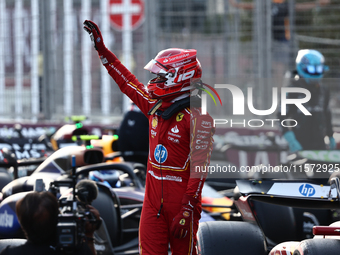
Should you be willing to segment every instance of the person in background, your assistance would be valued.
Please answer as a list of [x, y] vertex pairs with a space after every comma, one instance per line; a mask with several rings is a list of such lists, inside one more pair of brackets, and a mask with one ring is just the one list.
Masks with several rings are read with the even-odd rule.
[[[328, 136], [329, 140], [329, 149], [336, 149], [336, 143], [333, 137], [333, 131], [331, 113], [329, 105], [330, 93], [328, 89], [322, 82], [324, 72], [328, 70], [328, 66], [324, 64], [325, 60], [323, 55], [319, 51], [310, 49], [303, 49], [298, 52], [296, 59], [296, 70], [292, 73], [291, 82], [289, 86], [307, 89], [311, 94], [311, 99], [302, 105], [312, 114], [310, 115], [306, 115], [298, 109], [295, 105], [287, 104], [286, 111], [286, 116], [282, 116], [281, 113], [282, 109], [279, 111], [278, 116], [280, 120], [287, 119], [293, 119], [297, 121], [297, 126], [290, 128], [286, 127], [282, 127], [282, 132], [289, 145], [290, 152], [295, 152], [301, 150], [323, 150], [327, 148], [325, 142], [325, 136]], [[306, 96], [301, 93], [289, 93], [286, 98], [297, 98]]]
[[130, 111], [126, 112], [118, 130], [118, 147], [119, 151], [123, 153], [123, 157], [125, 161], [134, 162], [138, 162], [147, 165], [149, 146], [149, 137], [148, 139], [149, 125], [148, 120], [135, 103], [131, 102], [131, 106]]

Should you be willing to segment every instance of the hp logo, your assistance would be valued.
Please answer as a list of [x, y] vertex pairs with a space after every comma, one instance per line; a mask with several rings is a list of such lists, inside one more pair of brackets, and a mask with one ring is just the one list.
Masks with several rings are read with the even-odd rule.
[[312, 185], [308, 184], [304, 184], [299, 187], [299, 191], [303, 196], [310, 197], [314, 195], [315, 195], [315, 189]]
[[154, 156], [155, 160], [159, 163], [164, 163], [166, 161], [168, 154], [167, 150], [163, 145], [159, 144], [158, 144], [155, 149], [154, 154]]

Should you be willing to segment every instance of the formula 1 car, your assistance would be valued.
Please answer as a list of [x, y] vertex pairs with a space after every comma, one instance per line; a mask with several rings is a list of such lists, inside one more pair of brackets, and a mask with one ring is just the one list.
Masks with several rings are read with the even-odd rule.
[[[229, 174], [223, 173], [219, 175], [216, 172], [209, 176], [206, 182], [219, 190], [219, 193], [227, 196], [233, 200], [232, 206], [224, 206], [228, 208], [236, 207], [236, 209], [241, 215], [240, 219], [233, 217], [229, 222], [205, 223], [199, 228], [202, 233], [201, 239], [210, 240], [208, 235], [204, 228], [205, 225], [212, 225], [220, 228], [224, 225], [222, 230], [208, 229], [207, 231], [215, 231], [221, 236], [226, 231], [228, 234], [220, 238], [229, 238], [231, 243], [239, 241], [235, 240], [247, 232], [240, 240], [245, 240], [246, 237], [256, 240], [253, 236], [262, 237], [257, 241], [253, 241], [261, 244], [266, 243], [265, 250], [266, 254], [275, 246], [283, 242], [292, 240], [297, 241], [313, 237], [313, 226], [324, 225], [329, 225], [335, 220], [338, 213], [336, 209], [327, 207], [319, 208], [313, 205], [309, 202], [301, 204], [291, 202], [289, 197], [285, 198], [285, 203], [279, 202], [275, 199], [263, 201], [255, 200], [251, 196], [244, 203], [249, 204], [248, 210], [244, 210], [240, 201], [249, 195], [242, 189], [242, 182], [252, 182], [250, 186], [268, 182], [277, 183], [286, 181], [289, 182], [301, 182], [301, 195], [307, 199], [313, 197], [313, 185], [320, 186], [326, 186], [331, 173], [339, 169], [340, 157], [338, 157], [340, 151], [332, 150], [329, 151], [301, 151], [288, 155], [285, 162], [280, 165], [274, 165], [280, 169], [284, 169], [289, 171], [265, 171], [268, 165], [262, 164], [263, 165], [254, 166], [254, 170], [243, 173], [239, 171]], [[245, 152], [268, 151], [272, 152], [278, 156], [281, 152], [286, 150], [285, 146], [276, 146], [270, 141], [271, 137], [266, 137], [266, 142], [258, 145], [246, 146], [242, 144], [222, 144], [217, 154], [213, 155], [211, 165], [217, 164], [222, 165], [230, 165], [237, 169], [240, 168], [229, 161], [223, 162], [223, 156], [225, 160], [229, 149], [238, 150]], [[237, 252], [229, 254], [247, 254], [245, 253], [258, 254], [244, 247], [244, 252]], [[207, 243], [204, 241], [199, 247], [203, 253], [208, 251], [203, 247]], [[254, 215], [254, 219], [249, 226], [247, 215]], [[241, 235], [235, 239], [233, 230]], [[224, 228], [231, 230], [230, 237], [228, 233]], [[267, 190], [262, 190], [261, 196], [265, 194]], [[224, 208], [221, 204], [215, 208]], [[230, 251], [228, 243], [224, 248], [228, 247], [228, 251]], [[238, 247], [234, 251], [242, 251]], [[229, 175], [232, 179], [226, 179]], [[286, 188], [282, 186], [283, 191]], [[230, 188], [225, 190], [222, 188]], [[215, 238], [213, 234], [212, 240]]]

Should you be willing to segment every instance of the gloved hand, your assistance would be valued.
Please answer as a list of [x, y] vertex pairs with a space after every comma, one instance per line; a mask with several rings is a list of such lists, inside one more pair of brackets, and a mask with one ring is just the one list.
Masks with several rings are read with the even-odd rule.
[[171, 226], [170, 233], [176, 238], [184, 238], [190, 230], [190, 228], [192, 225], [193, 219], [193, 215], [195, 207], [198, 202], [198, 200], [190, 196], [185, 194], [183, 197], [182, 202], [182, 207], [179, 213], [174, 217], [173, 222]]
[[91, 41], [93, 42], [94, 46], [95, 49], [99, 52], [106, 49], [103, 40], [99, 27], [93, 21], [89, 20], [85, 20], [83, 24], [84, 25], [83, 29], [90, 34]]
[[337, 145], [336, 146], [336, 142], [334, 138], [335, 137], [330, 136], [332, 137], [329, 137], [329, 148], [332, 150], [336, 149]]
[[288, 131], [283, 135], [284, 137], [287, 141], [289, 145], [289, 148], [291, 152], [295, 152], [303, 149], [300, 143], [296, 140], [295, 135], [293, 132], [294, 131]]

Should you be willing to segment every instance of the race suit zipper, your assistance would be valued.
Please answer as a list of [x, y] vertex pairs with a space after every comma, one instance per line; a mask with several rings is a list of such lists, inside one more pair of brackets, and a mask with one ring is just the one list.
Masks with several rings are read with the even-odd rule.
[[[160, 165], [161, 186], [161, 202], [160, 206], [157, 216], [158, 219], [160, 217], [161, 211], [163, 207], [163, 200], [164, 202], [163, 195], [163, 183], [162, 166], [162, 162], [161, 159], [159, 163]], [[158, 135], [159, 133], [158, 137], [157, 144], [159, 144], [159, 140], [161, 140], [161, 132], [160, 132], [162, 124], [163, 124], [163, 119], [159, 116], [161, 116], [162, 112], [158, 111], [156, 113], [159, 117], [160, 121], [159, 119]], [[160, 159], [162, 155], [163, 145], [161, 142], [160, 157], [159, 155]]]

